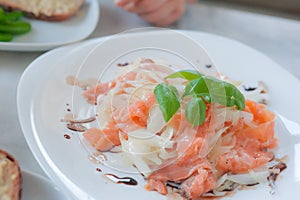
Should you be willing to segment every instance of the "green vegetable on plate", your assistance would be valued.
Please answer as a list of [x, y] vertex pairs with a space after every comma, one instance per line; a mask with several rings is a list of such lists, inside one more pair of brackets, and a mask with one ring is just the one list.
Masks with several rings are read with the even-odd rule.
[[0, 42], [8, 42], [12, 40], [14, 35], [17, 35], [27, 33], [31, 30], [31, 25], [29, 22], [21, 21], [22, 17], [23, 17], [23, 13], [19, 11], [5, 12], [1, 7], [0, 10]]
[[180, 98], [177, 89], [173, 86], [169, 85], [165, 83], [161, 83], [155, 87], [154, 92], [155, 95], [161, 111], [165, 120], [165, 121], [169, 121], [171, 118], [177, 111], [180, 107]]
[[196, 126], [200, 125], [205, 121], [206, 117], [206, 106], [205, 102], [202, 98], [195, 96], [188, 101], [185, 112], [186, 117], [190, 123], [194, 126]]
[[0, 41], [8, 42], [12, 40], [13, 39], [13, 35], [8, 33], [0, 33]]
[[19, 34], [23, 34], [29, 32], [31, 29], [31, 25], [27, 22], [17, 21], [15, 22], [1, 22], [0, 25], [0, 32], [3, 33]]
[[1, 7], [0, 9], [0, 22], [5, 21], [17, 21], [19, 20], [24, 16], [23, 12], [19, 11], [5, 12]]
[[180, 101], [177, 89], [173, 86], [163, 83], [157, 85], [154, 90], [155, 95], [161, 111], [166, 122], [168, 122], [172, 117], [178, 110], [180, 108], [180, 104], [186, 99], [188, 100], [185, 110], [185, 115], [187, 119], [193, 126], [197, 126], [202, 124], [205, 120], [206, 116], [206, 103], [217, 103], [229, 107], [235, 106], [237, 109], [242, 110], [245, 108], [245, 99], [242, 93], [233, 85], [227, 82], [211, 77], [205, 75], [193, 70], [181, 70], [183, 71], [176, 72], [164, 78], [166, 79], [175, 78], [181, 78], [189, 81], [184, 88], [182, 96]]

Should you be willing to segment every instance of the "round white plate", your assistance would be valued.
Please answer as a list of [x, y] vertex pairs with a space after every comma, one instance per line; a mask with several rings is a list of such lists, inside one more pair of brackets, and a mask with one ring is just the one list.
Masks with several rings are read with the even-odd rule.
[[[300, 122], [299, 114], [300, 110], [298, 104], [300, 84], [298, 80], [271, 60], [255, 50], [235, 41], [214, 35], [197, 32], [180, 32], [190, 40], [184, 39], [175, 39], [162, 32], [142, 32], [144, 33], [125, 34], [120, 37], [111, 38], [112, 43], [103, 42], [108, 38], [100, 38], [73, 45], [62, 47], [49, 52], [36, 59], [25, 71], [19, 83], [17, 101], [20, 123], [26, 139], [34, 155], [48, 176], [61, 188], [75, 199], [118, 199], [123, 198], [138, 199], [142, 196], [144, 200], [157, 199], [166, 199], [166, 197], [154, 192], [149, 192], [144, 189], [145, 181], [139, 174], [127, 174], [93, 162], [88, 159], [90, 155], [77, 134], [70, 134], [71, 139], [65, 139], [64, 135], [67, 130], [64, 124], [60, 122], [67, 110], [66, 104], [72, 104], [73, 88], [66, 84], [65, 80], [67, 76], [76, 74], [81, 66], [86, 66], [87, 70], [81, 69], [80, 78], [97, 78], [110, 59], [120, 55], [125, 51], [151, 44], [155, 47], [165, 46], [171, 51], [181, 53], [192, 62], [199, 65], [212, 64], [199, 54], [198, 58], [192, 41], [201, 45], [207, 50], [215, 65], [223, 74], [235, 80], [254, 81], [263, 81], [269, 86], [270, 104], [271, 109], [292, 120]], [[297, 158], [300, 154], [300, 140], [299, 135], [292, 135], [284, 127], [279, 122], [275, 132], [279, 138], [279, 155], [289, 155], [288, 166], [277, 183], [276, 195], [270, 195], [268, 187], [258, 186], [252, 190], [245, 190], [239, 191], [234, 195], [224, 199], [280, 199], [295, 199], [300, 198], [300, 170], [300, 164]], [[136, 186], [127, 186], [113, 183], [103, 177], [103, 173], [113, 173], [120, 176], [132, 176], [140, 183]], [[91, 50], [100, 43], [105, 47], [105, 51], [100, 51], [96, 54], [90, 54], [92, 59], [84, 60]], [[71, 109], [73, 113], [80, 113], [80, 107], [75, 107]], [[104, 172], [99, 172], [95, 168], [101, 168]], [[150, 56], [161, 56], [154, 53]]]
[[47, 200], [65, 200], [69, 199], [61, 192], [61, 190], [47, 179], [39, 175], [23, 170], [22, 173], [22, 200], [42, 200], [40, 199]]
[[98, 23], [99, 17], [99, 5], [98, 0], [86, 0], [80, 10], [71, 18], [67, 20], [60, 22], [50, 22], [38, 20], [30, 19], [26, 20], [31, 23], [32, 29], [29, 33], [21, 35], [15, 36], [12, 42], [0, 42], [0, 50], [19, 51], [42, 51], [51, 49], [55, 47], [71, 43], [82, 40], [89, 36], [93, 32], [96, 27]]

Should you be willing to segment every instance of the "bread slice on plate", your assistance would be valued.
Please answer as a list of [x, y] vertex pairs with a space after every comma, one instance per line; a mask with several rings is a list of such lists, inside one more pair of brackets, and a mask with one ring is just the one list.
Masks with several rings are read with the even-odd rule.
[[0, 6], [3, 7], [8, 10], [18, 10], [23, 11], [25, 12], [27, 16], [32, 17], [38, 19], [50, 21], [62, 21], [67, 19], [74, 15], [80, 8], [84, 2], [86, 0], [0, 0]]
[[6, 152], [0, 149], [0, 200], [20, 200], [21, 198], [22, 179], [19, 165], [16, 159]]

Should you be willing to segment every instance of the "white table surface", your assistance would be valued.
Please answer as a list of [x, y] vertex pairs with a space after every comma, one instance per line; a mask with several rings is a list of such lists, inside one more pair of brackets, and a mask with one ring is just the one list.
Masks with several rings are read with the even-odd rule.
[[[220, 35], [234, 39], [246, 44], [260, 51], [275, 61], [299, 79], [300, 79], [300, 48], [300, 21], [293, 20], [253, 13], [231, 9], [212, 4], [202, 4], [190, 5], [188, 6], [186, 14], [177, 24], [168, 28], [171, 28], [202, 31]], [[0, 148], [8, 151], [16, 157], [20, 164], [21, 168], [40, 174], [45, 175], [30, 151], [21, 130], [18, 119], [16, 101], [16, 94], [18, 82], [21, 75], [25, 69], [32, 61], [44, 52], [12, 52], [0, 51]], [[151, 26], [134, 15], [117, 8], [113, 4], [113, 0], [101, 0], [101, 16], [100, 21], [96, 29], [89, 38], [98, 37], [117, 33], [134, 28]]]

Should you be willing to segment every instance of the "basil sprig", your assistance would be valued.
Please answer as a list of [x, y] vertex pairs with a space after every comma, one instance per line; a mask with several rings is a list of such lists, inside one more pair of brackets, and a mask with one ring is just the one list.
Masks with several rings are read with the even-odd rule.
[[245, 100], [243, 94], [233, 85], [227, 82], [223, 81], [210, 77], [204, 76], [204, 75], [199, 78], [193, 80], [188, 83], [185, 88], [182, 96], [183, 98], [191, 95], [202, 96], [206, 98], [206, 99], [210, 99], [209, 102], [222, 104], [228, 107], [237, 106], [238, 110], [243, 110], [245, 106]]
[[[188, 120], [193, 126], [197, 126], [202, 124], [205, 120], [206, 116], [206, 106], [205, 102], [214, 103], [218, 103], [225, 106], [229, 107], [236, 106], [238, 110], [243, 110], [245, 107], [245, 100], [243, 94], [233, 85], [227, 82], [219, 80], [215, 78], [206, 76], [196, 71], [192, 70], [183, 70], [174, 73], [166, 77], [166, 79], [173, 78], [182, 78], [189, 81], [184, 90], [182, 95], [182, 99], [189, 97], [190, 98], [188, 102], [186, 107], [185, 114]], [[154, 92], [161, 111], [163, 115], [166, 122], [170, 120], [180, 107], [180, 102], [178, 92], [176, 88], [165, 83], [161, 83], [155, 87]]]

